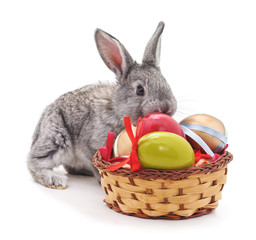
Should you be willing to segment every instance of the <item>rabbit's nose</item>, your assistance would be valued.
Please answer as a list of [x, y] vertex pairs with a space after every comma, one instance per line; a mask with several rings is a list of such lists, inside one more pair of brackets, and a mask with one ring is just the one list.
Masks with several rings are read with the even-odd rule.
[[160, 106], [158, 108], [159, 112], [166, 113], [170, 110], [170, 104], [166, 101], [162, 101], [161, 103], [160, 101]]
[[163, 107], [159, 107], [158, 110], [158, 111], [166, 114], [170, 112], [170, 107], [168, 106], [161, 106]]
[[166, 101], [166, 102], [163, 103], [162, 106], [160, 106], [158, 110], [160, 110], [158, 111], [166, 114], [167, 114], [171, 116], [174, 114], [175, 110], [175, 106], [171, 104], [172, 103]]

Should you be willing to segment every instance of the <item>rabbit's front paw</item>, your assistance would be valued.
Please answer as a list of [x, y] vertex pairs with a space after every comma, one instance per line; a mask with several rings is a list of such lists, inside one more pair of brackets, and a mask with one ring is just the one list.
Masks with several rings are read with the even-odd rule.
[[37, 181], [42, 184], [46, 186], [47, 187], [54, 189], [65, 189], [68, 187], [67, 184], [67, 179], [68, 179], [66, 175], [61, 173], [54, 172], [53, 170], [44, 170], [40, 172], [40, 176], [37, 177], [36, 180]]

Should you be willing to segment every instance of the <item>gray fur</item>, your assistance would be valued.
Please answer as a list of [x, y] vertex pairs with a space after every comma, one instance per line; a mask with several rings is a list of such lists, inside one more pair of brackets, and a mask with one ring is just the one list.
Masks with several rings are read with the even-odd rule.
[[[131, 116], [132, 123], [135, 125], [138, 118], [153, 112], [164, 112], [172, 116], [178, 107], [176, 101], [168, 84], [162, 75], [158, 66], [159, 54], [160, 39], [164, 24], [160, 23], [156, 31], [149, 42], [146, 48], [142, 64], [139, 64], [134, 61], [121, 43], [116, 39], [98, 28], [95, 33], [95, 39], [100, 55], [105, 63], [116, 75], [117, 79], [116, 83], [100, 83], [92, 85], [88, 85], [77, 90], [65, 94], [47, 107], [43, 113], [34, 133], [31, 149], [28, 158], [28, 167], [35, 181], [49, 187], [67, 187], [67, 177], [54, 171], [53, 168], [58, 166], [63, 165], [70, 174], [78, 174], [93, 175], [100, 181], [99, 173], [92, 163], [93, 156], [100, 146], [105, 146], [106, 138], [108, 132], [114, 132], [117, 134], [124, 128], [123, 119], [124, 116]], [[140, 96], [136, 94], [137, 85], [143, 85], [145, 92], [145, 96]], [[110, 47], [114, 51], [109, 51]]]

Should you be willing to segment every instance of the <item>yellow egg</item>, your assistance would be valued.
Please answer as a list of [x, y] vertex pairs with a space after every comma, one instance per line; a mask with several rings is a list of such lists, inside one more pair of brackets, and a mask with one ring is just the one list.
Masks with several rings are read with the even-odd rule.
[[[117, 137], [114, 143], [113, 149], [113, 153], [114, 157], [122, 156], [130, 154], [132, 149], [132, 144], [128, 135], [125, 129], [117, 136]], [[132, 129], [134, 136], [136, 132], [136, 126], [135, 128], [132, 124]]]
[[[208, 146], [212, 151], [218, 153], [222, 151], [226, 144], [226, 141], [222, 141], [219, 139], [221, 138], [226, 140], [226, 132], [224, 124], [218, 119], [217, 118], [207, 114], [196, 114], [188, 117], [181, 121], [180, 124], [187, 127], [192, 131], [198, 135]], [[203, 150], [198, 143], [188, 136], [187, 139], [190, 143], [194, 149], [198, 149]], [[217, 137], [218, 136], [220, 136], [220, 138]]]

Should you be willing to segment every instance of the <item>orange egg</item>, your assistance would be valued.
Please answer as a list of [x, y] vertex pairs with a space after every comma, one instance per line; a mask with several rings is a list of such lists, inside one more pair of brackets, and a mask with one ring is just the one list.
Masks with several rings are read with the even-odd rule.
[[[217, 118], [207, 114], [196, 114], [190, 116], [186, 118], [180, 122], [181, 126], [185, 126], [186, 127], [198, 135], [208, 146], [213, 152], [220, 153], [224, 148], [226, 144], [226, 132], [224, 124], [218, 119]], [[199, 149], [203, 151], [202, 147], [197, 143], [199, 142], [194, 141], [191, 137], [187, 136], [187, 139], [190, 143], [194, 149]]]

